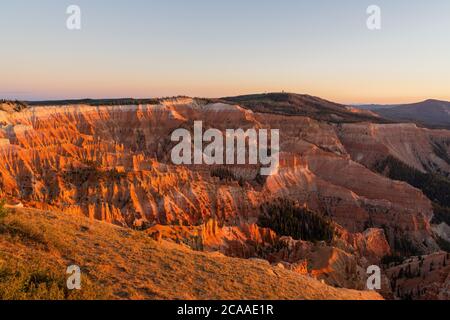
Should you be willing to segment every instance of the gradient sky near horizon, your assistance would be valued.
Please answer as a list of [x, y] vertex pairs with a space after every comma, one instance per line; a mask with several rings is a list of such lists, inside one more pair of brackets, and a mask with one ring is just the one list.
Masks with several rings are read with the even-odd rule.
[[[152, 97], [181, 95], [215, 97], [282, 90], [299, 93], [307, 93], [343, 103], [391, 103], [410, 102], [432, 98], [450, 100], [450, 0], [340, 0], [271, 0], [75, 0], [0, 0], [0, 98], [31, 100], [72, 98]], [[80, 5], [82, 12], [82, 30], [70, 32], [66, 27], [66, 8], [72, 4]], [[382, 30], [371, 31], [366, 28], [366, 8], [372, 4], [380, 5], [382, 12]]]

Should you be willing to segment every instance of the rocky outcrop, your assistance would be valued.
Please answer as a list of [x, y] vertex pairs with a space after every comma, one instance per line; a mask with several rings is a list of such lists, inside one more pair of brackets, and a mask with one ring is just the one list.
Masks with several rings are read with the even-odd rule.
[[[366, 270], [371, 265], [380, 265], [383, 257], [390, 254], [390, 248], [383, 231], [378, 229], [370, 229], [363, 233], [352, 234], [344, 232], [338, 232], [339, 236], [329, 244], [324, 242], [314, 243], [303, 241], [295, 240], [290, 237], [281, 237], [275, 247], [277, 249], [266, 255], [267, 259], [273, 263], [284, 263], [287, 268], [303, 274], [308, 274], [315, 278], [322, 280], [329, 284], [334, 286], [358, 289], [365, 289], [367, 277]], [[384, 285], [383, 289], [386, 293], [391, 291], [388, 285]]]
[[450, 253], [438, 252], [430, 255], [415, 257], [410, 258], [399, 265], [391, 266], [386, 272], [391, 281], [392, 286], [392, 290], [397, 298], [402, 299], [441, 300], [450, 300]]
[[[372, 264], [380, 265], [382, 258], [391, 253], [390, 248], [383, 231], [378, 229], [370, 229], [363, 233], [352, 234], [340, 229], [337, 236], [330, 245], [323, 242], [314, 244], [306, 241], [295, 240], [290, 237], [280, 237], [271, 230], [262, 228], [254, 224], [246, 224], [230, 227], [219, 225], [217, 221], [212, 219], [199, 227], [185, 226], [166, 226], [158, 225], [151, 227], [145, 231], [152, 238], [159, 241], [162, 239], [185, 245], [195, 250], [213, 252], [218, 251], [228, 256], [242, 258], [263, 259], [287, 269], [303, 275], [308, 275], [333, 286], [362, 290], [366, 289], [366, 268]], [[383, 284], [383, 291], [390, 292], [389, 284]]]
[[160, 238], [180, 244], [184, 244], [195, 250], [212, 252], [218, 251], [228, 256], [243, 258], [249, 258], [262, 256], [264, 251], [268, 250], [278, 242], [278, 237], [273, 230], [259, 227], [255, 224], [242, 224], [238, 226], [220, 226], [217, 220], [211, 219], [200, 226], [170, 226], [156, 225], [149, 228], [145, 232], [155, 239]]
[[443, 174], [448, 176], [450, 173], [450, 164], [449, 160], [450, 150], [450, 134], [448, 130], [432, 130], [418, 127], [414, 124], [381, 124], [363, 123], [361, 124], [344, 124], [336, 126], [336, 130], [346, 150], [350, 155], [352, 159], [368, 167], [373, 167], [379, 161], [391, 156], [422, 172], [426, 172]]
[[18, 101], [12, 101], [4, 100], [0, 100], [0, 111], [11, 113], [18, 112], [28, 107], [25, 103]]

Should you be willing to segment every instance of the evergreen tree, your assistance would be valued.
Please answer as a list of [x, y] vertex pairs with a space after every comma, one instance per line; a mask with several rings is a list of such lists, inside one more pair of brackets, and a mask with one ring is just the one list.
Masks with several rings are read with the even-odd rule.
[[285, 199], [278, 199], [273, 202], [262, 205], [261, 209], [262, 213], [259, 219], [260, 226], [270, 228], [282, 236], [290, 236], [297, 240], [314, 241], [322, 241], [331, 242], [335, 233], [334, 225], [330, 219], [319, 214], [297, 205], [292, 201]]

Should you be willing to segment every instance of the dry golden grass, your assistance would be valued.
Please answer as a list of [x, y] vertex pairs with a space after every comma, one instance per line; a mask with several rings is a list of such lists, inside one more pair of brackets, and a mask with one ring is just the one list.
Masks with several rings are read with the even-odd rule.
[[[0, 223], [0, 299], [381, 299], [377, 293], [332, 288], [315, 280], [278, 267], [273, 267], [263, 261], [237, 259], [226, 257], [218, 253], [209, 253], [197, 252], [185, 247], [167, 242], [156, 242], [144, 233], [114, 226], [109, 224], [71, 215], [27, 209], [17, 209], [10, 212]], [[68, 291], [65, 287], [67, 266], [73, 264], [80, 266], [82, 271], [82, 291]]]

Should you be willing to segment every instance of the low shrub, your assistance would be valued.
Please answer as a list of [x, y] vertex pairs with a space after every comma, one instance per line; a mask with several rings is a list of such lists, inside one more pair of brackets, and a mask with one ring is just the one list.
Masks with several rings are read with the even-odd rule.
[[8, 214], [8, 211], [6, 207], [5, 208], [6, 202], [6, 201], [7, 200], [3, 199], [1, 200], [0, 201], [0, 220], [5, 218]]

